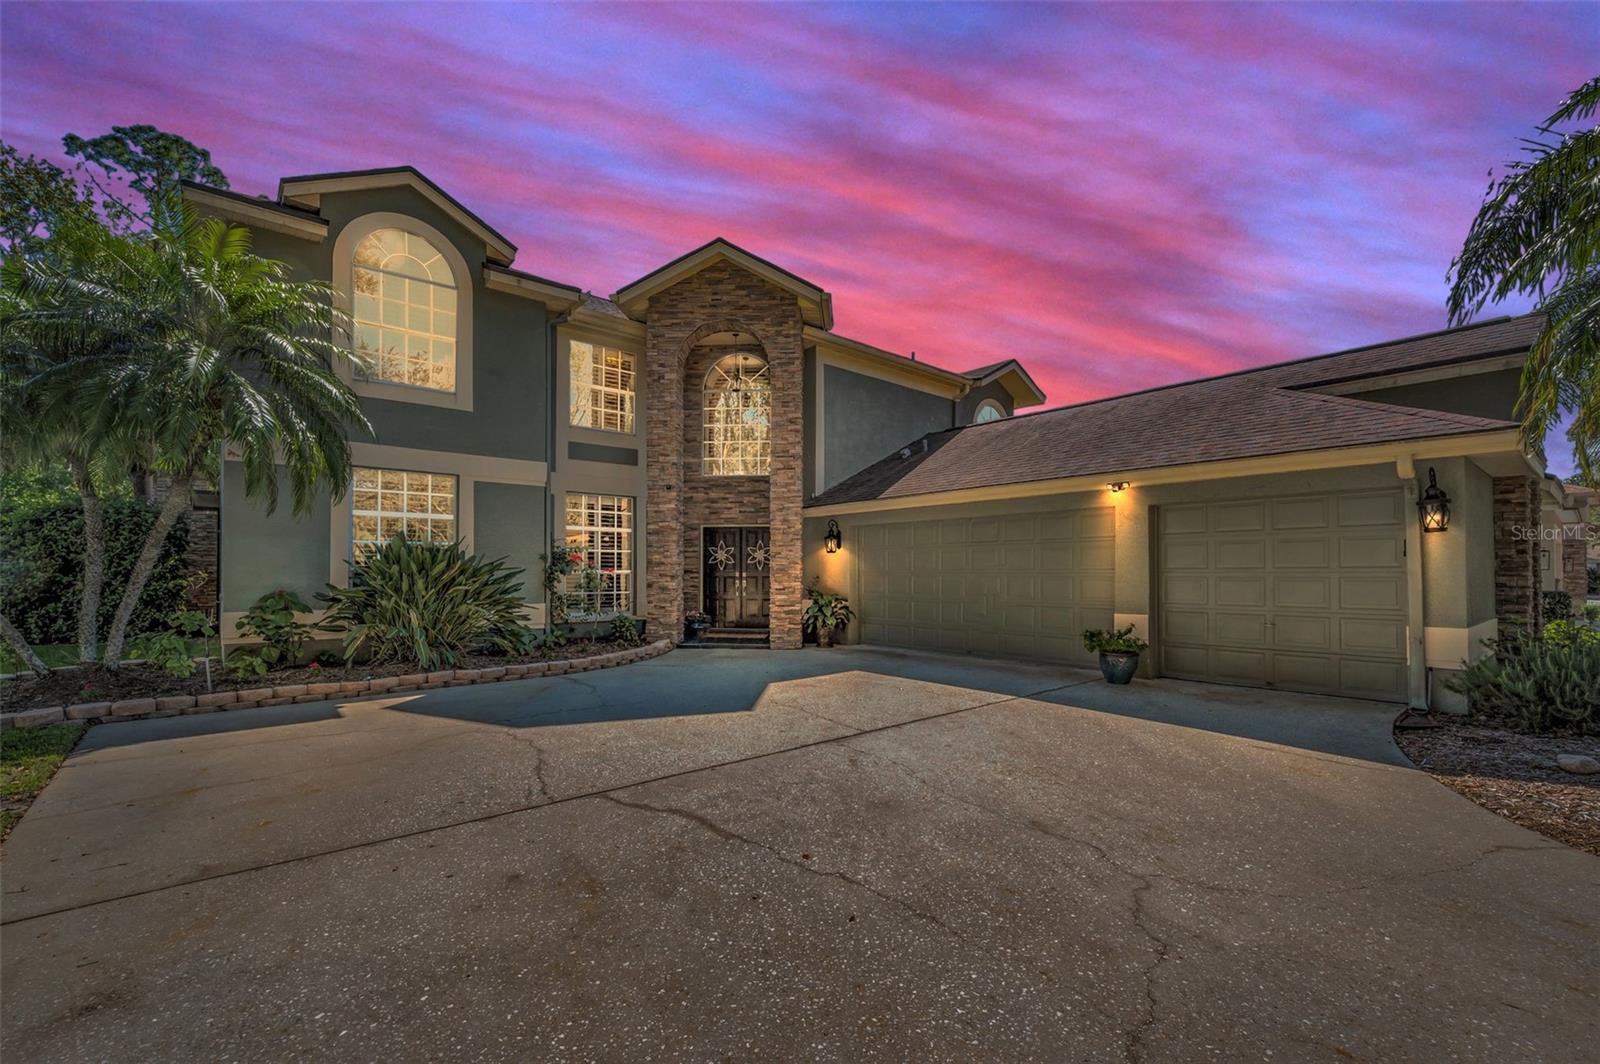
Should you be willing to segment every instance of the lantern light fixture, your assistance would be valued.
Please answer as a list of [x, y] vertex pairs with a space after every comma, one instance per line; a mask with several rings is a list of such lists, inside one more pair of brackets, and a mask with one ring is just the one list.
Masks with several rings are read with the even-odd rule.
[[1118, 493], [1126, 490], [1129, 486], [1129, 482], [1125, 481], [1114, 481], [1107, 484], [1110, 491], [1114, 493]]
[[838, 552], [842, 544], [842, 533], [836, 520], [829, 519], [824, 539], [826, 553], [832, 554]]
[[1448, 529], [1451, 511], [1448, 496], [1437, 486], [1435, 469], [1431, 466], [1428, 471], [1429, 484], [1417, 501], [1423, 533], [1443, 532]]

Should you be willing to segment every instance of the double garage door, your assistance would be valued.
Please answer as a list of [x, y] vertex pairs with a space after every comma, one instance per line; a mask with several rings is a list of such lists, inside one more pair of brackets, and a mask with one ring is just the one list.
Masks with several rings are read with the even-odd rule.
[[[1158, 662], [1164, 676], [1396, 701], [1406, 697], [1405, 505], [1398, 490], [1159, 506], [1157, 510], [1156, 569]], [[858, 530], [861, 638], [870, 643], [1081, 663], [1093, 660], [1080, 645], [1083, 628], [1111, 626], [1113, 616], [1114, 512], [1104, 508], [878, 524]]]
[[1109, 627], [1113, 616], [1114, 514], [1108, 507], [1064, 511], [889, 523], [863, 527], [858, 533], [861, 638], [869, 643], [1082, 663], [1090, 661], [1080, 642], [1084, 627]]
[[1397, 701], [1407, 694], [1406, 637], [1405, 506], [1398, 490], [1333, 494], [1293, 498], [1164, 506], [1159, 511], [1159, 627], [1162, 672], [1174, 677]]

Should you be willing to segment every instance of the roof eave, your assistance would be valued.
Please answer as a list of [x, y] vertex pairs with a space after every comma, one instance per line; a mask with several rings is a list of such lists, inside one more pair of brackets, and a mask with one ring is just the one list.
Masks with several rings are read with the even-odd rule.
[[486, 259], [497, 265], [509, 267], [515, 258], [517, 249], [510, 241], [415, 167], [405, 166], [291, 176], [280, 179], [278, 193], [280, 203], [319, 209], [322, 195], [327, 193], [399, 186], [411, 186], [453, 219], [485, 243]]
[[1139, 468], [1102, 470], [1070, 476], [955, 489], [830, 502], [818, 500], [804, 506], [805, 516], [822, 517], [898, 509], [1067, 494], [1101, 489], [1113, 482], [1126, 482], [1136, 487], [1333, 468], [1460, 456], [1505, 455], [1527, 460], [1521, 449], [1519, 429], [1476, 431], [1365, 444]]

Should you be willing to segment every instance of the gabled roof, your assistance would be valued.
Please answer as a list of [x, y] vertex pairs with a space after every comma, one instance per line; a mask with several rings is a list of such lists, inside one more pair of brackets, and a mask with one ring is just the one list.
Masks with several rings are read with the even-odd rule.
[[515, 260], [516, 246], [416, 168], [407, 165], [373, 169], [302, 175], [284, 178], [279, 181], [278, 198], [283, 205], [303, 207], [315, 211], [320, 207], [320, 197], [325, 193], [398, 186], [412, 187], [484, 242], [488, 261], [507, 267]]
[[795, 295], [800, 304], [804, 323], [825, 329], [832, 328], [831, 295], [820, 287], [722, 238], [718, 237], [619, 289], [612, 297], [625, 313], [636, 317], [647, 307], [650, 297], [683, 279], [719, 261], [728, 261]]
[[1012, 396], [1015, 408], [1038, 405], [1046, 401], [1046, 396], [1017, 359], [1009, 359], [972, 370], [965, 371], [961, 374], [972, 381], [975, 388], [999, 380]]
[[887, 457], [817, 496], [810, 505], [825, 506], [1030, 482], [1127, 473], [1135, 470], [1516, 430], [1514, 422], [1414, 408], [1316, 392], [1311, 388], [1361, 374], [1485, 359], [1527, 347], [1539, 329], [1529, 316], [1467, 327], [928, 434], [904, 451]]

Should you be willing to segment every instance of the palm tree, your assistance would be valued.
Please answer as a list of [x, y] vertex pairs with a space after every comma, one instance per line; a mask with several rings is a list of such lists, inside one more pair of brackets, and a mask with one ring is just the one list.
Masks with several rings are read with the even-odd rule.
[[288, 476], [295, 512], [307, 512], [325, 489], [342, 495], [352, 475], [347, 428], [372, 432], [355, 395], [334, 370], [336, 359], [349, 357], [347, 320], [325, 283], [289, 281], [285, 264], [252, 254], [249, 231], [217, 220], [186, 220], [174, 230], [123, 242], [94, 276], [71, 275], [48, 263], [35, 266], [55, 298], [47, 319], [75, 330], [119, 339], [36, 380], [46, 409], [71, 402], [100, 427], [114, 426], [117, 436], [143, 442], [149, 468], [169, 479], [168, 493], [138, 555], [107, 635], [103, 661], [108, 668], [119, 667], [132, 617], [167, 535], [187, 505], [194, 484], [219, 477], [224, 447], [242, 464], [245, 494], [277, 507], [280, 469]]
[[1576, 90], [1538, 129], [1538, 137], [1524, 141], [1528, 157], [1509, 163], [1503, 176], [1491, 184], [1460, 253], [1451, 265], [1449, 309], [1453, 324], [1464, 323], [1487, 304], [1515, 295], [1534, 296], [1546, 322], [1525, 364], [1518, 407], [1525, 445], [1540, 448], [1547, 432], [1570, 412], [1574, 418], [1568, 431], [1582, 478], [1591, 485], [1600, 483], [1600, 125], [1559, 132], [1558, 126], [1589, 121], [1600, 108], [1600, 76]]
[[[54, 276], [71, 276], [88, 285], [103, 286], [108, 264], [121, 261], [128, 239], [112, 235], [90, 217], [57, 218], [50, 237], [26, 255], [15, 246], [0, 272], [0, 412], [7, 429], [0, 441], [0, 457], [12, 468], [64, 463], [80, 495], [84, 521], [83, 573], [77, 627], [79, 662], [92, 663], [99, 661], [99, 615], [106, 570], [105, 524], [99, 485], [117, 481], [138, 454], [138, 444], [114, 418], [105, 419], [72, 398], [69, 390], [38, 386], [97, 352], [122, 349], [118, 335], [53, 313], [57, 293], [50, 282]], [[37, 268], [42, 258], [51, 262], [48, 269]]]

